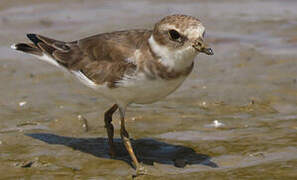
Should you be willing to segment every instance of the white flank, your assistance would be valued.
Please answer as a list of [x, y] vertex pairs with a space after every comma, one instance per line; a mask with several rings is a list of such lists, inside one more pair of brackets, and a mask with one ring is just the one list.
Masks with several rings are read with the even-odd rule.
[[161, 45], [157, 43], [152, 35], [149, 39], [149, 43], [154, 53], [161, 57], [160, 62], [171, 69], [176, 70], [184, 70], [184, 69], [189, 67], [192, 63], [197, 54], [197, 53], [193, 47], [189, 46], [184, 48], [178, 49], [169, 49], [168, 47]]
[[145, 77], [146, 78], [144, 73], [138, 73], [132, 76], [128, 75], [124, 75], [121, 80], [117, 81], [116, 84], [121, 87], [129, 88], [130, 87], [134, 87], [138, 82], [145, 81]]
[[98, 88], [98, 85], [91, 80], [87, 77], [80, 71], [73, 71], [72, 69], [71, 73], [73, 73], [75, 77], [77, 77], [82, 83], [91, 88], [96, 89]]

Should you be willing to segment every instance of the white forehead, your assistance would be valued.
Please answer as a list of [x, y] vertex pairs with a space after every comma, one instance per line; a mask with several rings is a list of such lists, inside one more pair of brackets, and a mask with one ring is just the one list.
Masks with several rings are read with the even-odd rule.
[[172, 29], [176, 30], [184, 35], [188, 38], [191, 39], [195, 39], [203, 36], [204, 30], [205, 32], [205, 28], [201, 23], [195, 26], [190, 26], [187, 28], [183, 30], [180, 30], [179, 28], [172, 24], [165, 24], [160, 27], [161, 29], [165, 30]]

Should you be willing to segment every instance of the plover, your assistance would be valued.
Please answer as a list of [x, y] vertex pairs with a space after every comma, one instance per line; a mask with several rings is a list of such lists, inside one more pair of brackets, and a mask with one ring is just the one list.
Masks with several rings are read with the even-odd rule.
[[110, 153], [111, 156], [115, 156], [115, 147], [113, 142], [114, 128], [111, 122], [113, 113], [119, 109], [120, 114], [121, 126], [120, 132], [122, 140], [134, 164], [137, 174], [141, 174], [145, 172], [144, 168], [138, 161], [135, 155], [127, 132], [125, 126], [125, 114], [127, 106], [133, 103], [138, 104], [145, 104], [155, 102], [165, 97], [176, 90], [183, 82], [192, 71], [195, 57], [200, 53], [204, 53], [208, 55], [213, 55], [212, 49], [208, 47], [204, 41], [205, 29], [201, 22], [195, 17], [184, 15], [170, 15], [157, 22], [152, 30], [141, 29], [121, 31], [100, 34], [74, 41], [68, 42], [61, 41], [35, 34], [26, 34], [33, 43], [20, 43], [12, 45], [11, 48], [17, 50], [30, 54], [40, 59], [70, 72], [83, 83], [96, 91], [103, 96], [111, 100], [114, 104], [111, 108], [106, 111], [104, 115], [105, 126], [107, 131]]

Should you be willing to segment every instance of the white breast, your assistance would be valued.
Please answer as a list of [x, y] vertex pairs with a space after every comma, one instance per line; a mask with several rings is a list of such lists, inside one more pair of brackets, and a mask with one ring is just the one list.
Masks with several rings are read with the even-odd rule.
[[143, 73], [139, 73], [134, 77], [129, 77], [125, 78], [118, 83], [119, 87], [111, 90], [116, 97], [118, 99], [121, 101], [131, 103], [142, 104], [151, 103], [159, 100], [167, 96], [178, 88], [186, 78], [187, 77], [183, 76], [179, 78], [171, 80], [157, 79], [150, 79], [143, 74]]
[[169, 49], [167, 46], [161, 45], [155, 41], [153, 35], [148, 39], [150, 46], [155, 54], [157, 54], [160, 58], [160, 63], [167, 67], [171, 70], [181, 71], [189, 67], [192, 63], [194, 59], [197, 55], [197, 51], [191, 46], [184, 47], [177, 49]]

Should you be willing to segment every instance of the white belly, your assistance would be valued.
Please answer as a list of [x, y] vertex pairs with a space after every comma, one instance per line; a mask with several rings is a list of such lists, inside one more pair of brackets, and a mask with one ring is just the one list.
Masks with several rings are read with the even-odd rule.
[[186, 78], [185, 76], [175, 79], [171, 80], [155, 79], [149, 79], [143, 74], [139, 74], [137, 77], [129, 78], [120, 81], [117, 88], [110, 89], [106, 87], [102, 87], [97, 88], [99, 93], [108, 98], [114, 100], [117, 104], [127, 105], [132, 103], [141, 104], [151, 103], [159, 100], [167, 96], [178, 88]]
[[100, 94], [105, 97], [114, 101], [114, 103], [125, 106], [132, 103], [141, 104], [151, 103], [159, 100], [167, 96], [178, 88], [182, 83], [185, 80], [186, 76], [183, 76], [179, 78], [171, 80], [155, 79], [150, 79], [142, 73], [140, 73], [136, 76], [130, 77], [126, 77], [119, 81], [116, 88], [109, 88], [105, 85], [98, 85], [94, 83], [86, 77], [80, 72], [72, 72], [78, 79], [86, 85], [96, 90]]
[[172, 80], [165, 80], [161, 79], [153, 80], [148, 80], [140, 81], [136, 82], [134, 87], [130, 87], [128, 88], [129, 90], [125, 92], [125, 96], [126, 96], [130, 97], [131, 101], [131, 103], [142, 104], [151, 103], [159, 100], [167, 96], [176, 90], [182, 83], [185, 79], [185, 77], [184, 77]]

